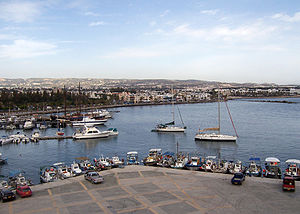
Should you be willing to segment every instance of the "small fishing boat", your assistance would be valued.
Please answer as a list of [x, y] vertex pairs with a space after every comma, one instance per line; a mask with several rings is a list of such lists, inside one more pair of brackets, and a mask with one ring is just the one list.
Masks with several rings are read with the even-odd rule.
[[58, 180], [57, 172], [55, 168], [51, 166], [44, 166], [46, 167], [41, 167], [40, 170], [40, 179], [41, 183], [45, 183], [52, 182]]
[[139, 164], [138, 159], [138, 152], [134, 151], [130, 151], [132, 152], [127, 152], [127, 165], [137, 165]]
[[260, 162], [260, 158], [257, 158], [253, 157], [249, 159], [251, 161], [247, 169], [246, 170], [246, 175], [250, 176], [261, 177], [262, 173], [261, 165], [256, 162]]
[[215, 163], [216, 156], [207, 156], [205, 159], [205, 164], [203, 164], [202, 169], [204, 169], [204, 171], [209, 172], [214, 172], [214, 170], [216, 167], [216, 161]]
[[300, 170], [299, 166], [300, 164], [300, 160], [294, 159], [289, 159], [285, 161], [288, 165], [287, 170], [286, 168], [284, 175], [288, 177], [292, 177], [296, 180], [300, 180]]
[[9, 173], [9, 182], [8, 180], [9, 185], [13, 187], [14, 188], [15, 188], [20, 185], [25, 186], [23, 185], [28, 185], [28, 186], [32, 185], [32, 183], [30, 179], [26, 179], [24, 175], [23, 175], [25, 172], [18, 170], [16, 170]]
[[243, 172], [243, 166], [241, 161], [237, 160], [238, 161], [234, 162], [233, 166], [230, 170], [230, 173], [233, 174]]
[[68, 168], [64, 163], [60, 162], [58, 163], [53, 164], [54, 167], [56, 167], [58, 177], [61, 179], [66, 179], [72, 177], [72, 175]]
[[124, 165], [124, 159], [123, 161], [119, 159], [119, 157], [118, 156], [114, 156], [114, 158], [113, 156], [111, 160], [112, 164], [112, 167], [120, 167]]
[[0, 153], [0, 166], [2, 164], [6, 164], [7, 163], [7, 159], [2, 157], [2, 153]]
[[157, 164], [157, 166], [166, 167], [170, 167], [175, 164], [174, 154], [175, 155], [173, 152], [166, 152], [164, 153], [163, 154], [161, 159]]
[[149, 166], [156, 166], [158, 162], [159, 162], [162, 157], [162, 152], [161, 154], [162, 150], [160, 149], [150, 149], [149, 152], [148, 156], [143, 160], [144, 165]]
[[85, 139], [102, 138], [107, 138], [109, 135], [109, 133], [104, 131], [104, 132], [101, 131], [95, 127], [89, 127], [85, 126], [83, 130], [74, 133], [73, 135], [73, 139]]
[[265, 170], [264, 168], [263, 173], [264, 177], [273, 178], [281, 179], [282, 174], [279, 166], [280, 164], [280, 160], [278, 158], [274, 157], [269, 157], [265, 159]]
[[176, 158], [174, 165], [171, 165], [171, 168], [177, 169], [181, 169], [185, 168], [185, 167], [188, 162], [188, 156], [183, 153], [179, 153], [177, 156], [177, 160]]
[[78, 158], [74, 158], [78, 161], [79, 161], [79, 166], [83, 173], [88, 170], [94, 170], [95, 168], [90, 161], [88, 157], [76, 157]]
[[96, 158], [95, 162], [97, 162], [103, 166], [103, 169], [110, 169], [112, 168], [112, 164], [110, 159], [107, 157], [106, 158], [102, 155], [98, 160]]
[[63, 136], [64, 134], [63, 128], [62, 130], [60, 127], [56, 133], [57, 136]]
[[13, 142], [13, 138], [6, 136], [2, 136], [2, 138], [0, 140], [0, 144], [1, 146], [7, 144], [9, 144]]
[[23, 129], [28, 130], [35, 128], [34, 127], [34, 125], [31, 120], [26, 120], [24, 124]]
[[202, 166], [203, 162], [202, 164], [201, 158], [197, 156], [193, 156], [193, 158], [192, 156], [186, 165], [185, 165], [187, 169], [194, 171], [199, 171], [201, 166]]
[[80, 168], [78, 163], [74, 162], [71, 164], [71, 173], [76, 176], [81, 175], [82, 174], [82, 170]]

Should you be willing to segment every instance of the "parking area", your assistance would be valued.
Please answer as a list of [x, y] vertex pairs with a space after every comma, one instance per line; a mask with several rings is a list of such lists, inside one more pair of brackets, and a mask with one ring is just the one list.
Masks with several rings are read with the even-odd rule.
[[40, 213], [45, 214], [102, 213], [160, 213], [164, 214], [169, 213], [175, 214], [190, 213], [278, 213], [298, 213], [300, 209], [300, 195], [297, 191], [293, 193], [281, 191], [281, 180], [276, 180], [261, 178], [247, 178], [243, 185], [239, 186], [232, 185], [230, 181], [232, 175], [197, 172], [140, 166], [128, 166], [121, 169], [116, 169], [100, 172], [104, 177], [104, 183], [100, 184], [93, 184], [87, 181], [81, 176], [57, 182], [33, 186], [33, 196], [29, 198], [19, 198], [14, 201], [0, 204], [0, 214], [15, 214], [13, 213], [23, 214]]

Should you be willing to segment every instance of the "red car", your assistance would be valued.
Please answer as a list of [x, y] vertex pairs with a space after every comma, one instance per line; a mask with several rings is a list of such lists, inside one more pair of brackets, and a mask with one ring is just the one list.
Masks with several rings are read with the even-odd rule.
[[282, 188], [284, 191], [295, 191], [295, 181], [293, 177], [284, 177], [283, 181]]
[[19, 196], [23, 198], [24, 197], [30, 197], [32, 194], [32, 192], [29, 186], [25, 185], [23, 186], [17, 186], [16, 191], [16, 192]]

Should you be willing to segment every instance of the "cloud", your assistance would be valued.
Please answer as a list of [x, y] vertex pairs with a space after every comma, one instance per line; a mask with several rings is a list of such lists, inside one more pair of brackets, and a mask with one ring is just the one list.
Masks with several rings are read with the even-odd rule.
[[102, 57], [107, 58], [113, 58], [111, 59], [120, 58], [145, 58], [162, 56], [164, 53], [160, 51], [150, 50], [145, 49], [147, 48], [123, 48], [118, 51], [110, 53]]
[[32, 22], [36, 17], [40, 15], [40, 12], [41, 8], [39, 3], [29, 2], [20, 2], [16, 1], [18, 2], [6, 2], [0, 3], [0, 19], [7, 21], [11, 22], [10, 21], [18, 23], [27, 22]]
[[177, 35], [181, 35], [186, 37], [195, 38], [199, 38], [208, 40], [217, 39], [230, 40], [236, 38], [243, 40], [247, 40], [255, 38], [261, 38], [269, 34], [277, 29], [277, 27], [275, 26], [266, 26], [260, 23], [254, 23], [254, 24], [238, 26], [239, 27], [217, 26], [213, 28], [198, 28], [200, 29], [191, 28], [189, 24], [185, 24], [181, 25], [178, 26], [173, 29], [173, 34]]
[[89, 11], [87, 12], [85, 12], [84, 15], [87, 16], [99, 17], [100, 15], [100, 14]]
[[9, 58], [13, 59], [24, 58], [28, 58], [45, 55], [55, 54], [56, 52], [56, 45], [44, 42], [35, 41], [29, 40], [14, 40], [13, 44], [7, 45], [0, 45], [0, 58]]
[[217, 9], [213, 9], [215, 10], [202, 10], [201, 13], [204, 14], [211, 15], [215, 15], [220, 11]]
[[154, 26], [157, 24], [155, 21], [152, 21], [148, 24], [153, 27]]
[[102, 21], [96, 21], [98, 22], [93, 22], [88, 25], [92, 27], [94, 26], [98, 26], [103, 25], [101, 26], [108, 24]]
[[293, 16], [290, 16], [286, 14], [282, 13], [278, 13], [272, 16], [273, 19], [277, 19], [282, 21], [291, 22], [299, 22], [300, 20], [300, 12], [296, 12]]
[[160, 17], [164, 17], [165, 16], [169, 13], [170, 13], [170, 10], [165, 10], [161, 15], [160, 13]]

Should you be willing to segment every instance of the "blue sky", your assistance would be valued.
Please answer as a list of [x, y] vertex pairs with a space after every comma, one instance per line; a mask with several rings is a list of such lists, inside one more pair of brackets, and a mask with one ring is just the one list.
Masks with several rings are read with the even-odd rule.
[[184, 79], [193, 79], [230, 82], [246, 82], [292, 84], [300, 84], [300, 1], [264, 0], [227, 0], [211, 1], [193, 0], [137, 0], [133, 1], [121, 0], [86, 0], [6, 1], [0, 0], [0, 77], [5, 78], [68, 78], [72, 77], [87, 78]]

